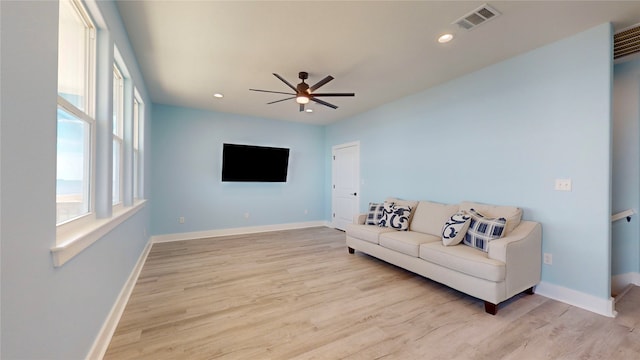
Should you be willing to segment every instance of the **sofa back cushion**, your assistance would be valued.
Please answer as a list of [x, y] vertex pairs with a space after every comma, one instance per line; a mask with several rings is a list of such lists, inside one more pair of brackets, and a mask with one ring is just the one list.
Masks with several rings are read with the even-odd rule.
[[410, 225], [410, 231], [416, 231], [441, 237], [443, 226], [450, 217], [458, 211], [458, 205], [454, 205], [444, 204], [427, 201], [420, 201], [414, 212]]
[[507, 221], [505, 230], [502, 236], [506, 236], [518, 226], [522, 217], [522, 210], [516, 207], [491, 205], [465, 201], [459, 204], [459, 209], [468, 212], [473, 209], [488, 218], [505, 218]]

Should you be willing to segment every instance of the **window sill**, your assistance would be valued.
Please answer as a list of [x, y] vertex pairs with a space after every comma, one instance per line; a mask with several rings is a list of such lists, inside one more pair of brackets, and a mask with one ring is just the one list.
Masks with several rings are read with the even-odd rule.
[[120, 224], [132, 216], [145, 206], [146, 200], [138, 200], [130, 207], [125, 207], [115, 208], [111, 218], [100, 219], [92, 219], [84, 224], [62, 234], [58, 233], [56, 240], [58, 244], [51, 249], [53, 259], [53, 263], [55, 267], [61, 266], [98, 240]]

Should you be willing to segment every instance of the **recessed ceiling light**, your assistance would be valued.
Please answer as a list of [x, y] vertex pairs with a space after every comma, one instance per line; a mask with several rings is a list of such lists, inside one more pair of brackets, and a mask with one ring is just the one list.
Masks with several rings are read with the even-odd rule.
[[313, 111], [313, 109], [307, 108], [305, 111], [308, 113], [312, 113]]
[[446, 43], [452, 40], [453, 38], [453, 34], [447, 33], [448, 34], [444, 34], [439, 37], [438, 40], [439, 43]]
[[223, 98], [224, 96], [223, 94], [219, 93], [215, 93], [213, 96], [217, 98]]

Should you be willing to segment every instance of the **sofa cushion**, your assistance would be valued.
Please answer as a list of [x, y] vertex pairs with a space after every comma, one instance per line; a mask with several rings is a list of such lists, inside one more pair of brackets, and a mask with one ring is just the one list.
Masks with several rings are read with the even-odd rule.
[[370, 202], [366, 220], [365, 223], [367, 225], [379, 225], [379, 221], [383, 214], [383, 211], [385, 203], [374, 203]]
[[432, 242], [440, 242], [440, 237], [422, 233], [410, 231], [404, 232], [395, 231], [386, 233], [380, 235], [379, 244], [384, 247], [410, 256], [419, 257], [419, 246], [422, 244]]
[[379, 220], [379, 226], [392, 228], [396, 230], [404, 231], [408, 230], [409, 226], [410, 217], [412, 210], [411, 206], [405, 205], [399, 205], [392, 203], [385, 203], [383, 210], [383, 214]]
[[459, 204], [459, 209], [462, 210], [468, 211], [472, 208], [486, 216], [492, 218], [505, 218], [507, 221], [506, 228], [503, 236], [510, 234], [513, 229], [519, 225], [522, 217], [522, 211], [520, 208], [508, 206], [498, 206], [465, 201]]
[[406, 205], [411, 207], [414, 208], [418, 205], [418, 201], [408, 200], [404, 200], [392, 197], [389, 197], [385, 199], [385, 202], [389, 202], [394, 203], [398, 205]]
[[502, 237], [506, 224], [506, 218], [488, 218], [472, 209], [470, 209], [468, 213], [471, 217], [470, 224], [464, 239], [464, 244], [488, 252], [490, 241]]
[[458, 211], [458, 205], [451, 205], [443, 204], [427, 201], [420, 201], [415, 209], [413, 217], [410, 224], [410, 230], [421, 232], [437, 236], [441, 236], [444, 223], [455, 213]]
[[465, 236], [470, 224], [471, 216], [464, 211], [460, 210], [449, 218], [445, 223], [442, 229], [442, 239], [443, 245], [448, 246], [456, 245], [460, 243]]
[[487, 253], [472, 247], [464, 246], [445, 246], [440, 242], [420, 244], [419, 256], [420, 258], [435, 264], [475, 277], [497, 282], [504, 281], [506, 274], [506, 264], [498, 260], [488, 258]]
[[347, 224], [345, 230], [346, 234], [349, 236], [369, 242], [375, 244], [379, 244], [379, 235], [383, 233], [390, 232], [396, 232], [390, 228], [369, 225], [353, 224]]

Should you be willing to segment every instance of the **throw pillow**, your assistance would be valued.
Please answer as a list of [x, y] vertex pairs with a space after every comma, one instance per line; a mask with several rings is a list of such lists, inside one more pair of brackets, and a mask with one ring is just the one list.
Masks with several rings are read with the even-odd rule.
[[389, 227], [401, 231], [407, 231], [409, 227], [409, 220], [411, 213], [412, 208], [407, 205], [396, 205], [392, 203], [385, 203], [383, 210], [383, 214], [379, 221], [379, 227]]
[[445, 246], [450, 246], [459, 244], [465, 236], [470, 225], [471, 220], [471, 216], [467, 214], [462, 210], [454, 214], [446, 221], [442, 230], [442, 241]]
[[379, 221], [383, 214], [383, 211], [385, 203], [371, 203], [370, 201], [369, 205], [369, 209], [365, 223], [367, 225], [378, 225]]
[[483, 215], [477, 212], [473, 208], [469, 210], [470, 220], [470, 224], [464, 239], [464, 244], [480, 249], [488, 253], [488, 247], [490, 240], [501, 238], [506, 226], [506, 218], [487, 218]]

